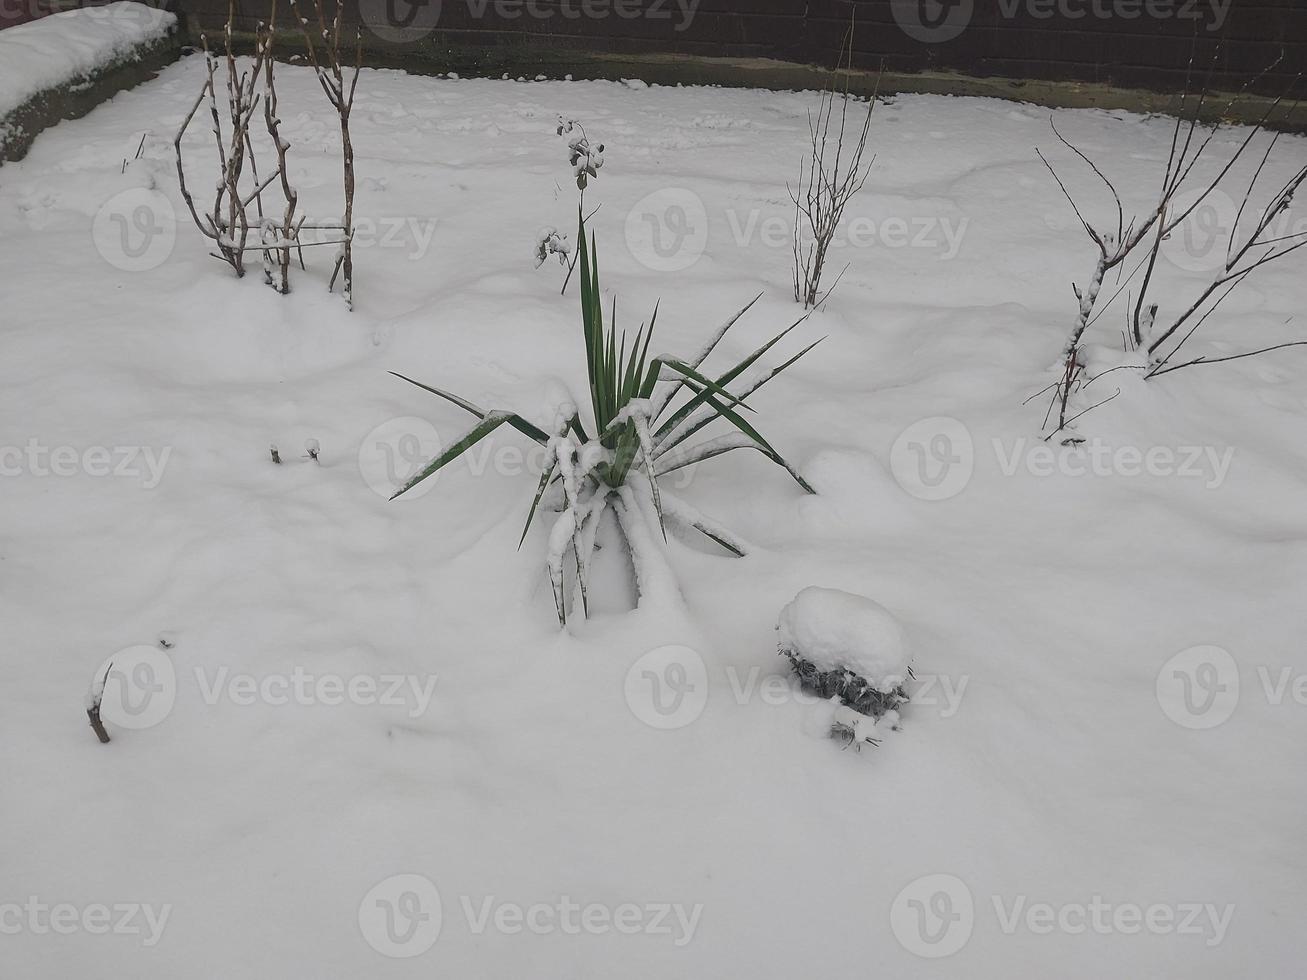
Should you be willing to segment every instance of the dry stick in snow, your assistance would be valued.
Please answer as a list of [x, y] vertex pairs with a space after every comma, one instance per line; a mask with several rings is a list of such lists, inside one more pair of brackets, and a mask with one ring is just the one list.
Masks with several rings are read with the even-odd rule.
[[110, 737], [104, 726], [101, 715], [103, 701], [109, 677], [113, 669], [112, 659], [105, 665], [103, 673], [97, 673], [93, 678], [85, 700], [85, 707], [90, 725], [101, 743], [105, 744], [111, 741]]
[[113, 666], [111, 661], [106, 667], [103, 675], [93, 682], [86, 704], [86, 711], [90, 725], [101, 744], [107, 744], [112, 740], [103, 724], [101, 716], [102, 701], [109, 674]]
[[180, 191], [196, 226], [207, 237], [216, 237], [200, 218], [192, 196], [187, 187], [185, 179], [185, 172], [181, 144], [184, 134], [205, 99], [207, 92], [207, 83], [197, 97], [190, 111], [184, 119], [174, 138], [175, 159]]
[[100, 715], [100, 707], [98, 705], [87, 709], [87, 713], [90, 724], [98, 739], [102, 744], [106, 744], [111, 741], [110, 737], [102, 722]]
[[[300, 242], [296, 240], [282, 239], [269, 239], [268, 241], [244, 246], [243, 251], [250, 252], [265, 252], [286, 247], [291, 247], [299, 250], [310, 247], [329, 245], [335, 245], [339, 246], [345, 243], [344, 239], [339, 239], [308, 242]], [[339, 226], [331, 226], [335, 229]], [[211, 253], [218, 257], [217, 253]]]
[[303, 219], [297, 224], [294, 217], [299, 194], [290, 183], [286, 154], [290, 144], [280, 134], [280, 119], [278, 115], [278, 100], [275, 88], [274, 65], [271, 51], [276, 29], [275, 25], [276, 3], [266, 31], [260, 38], [260, 43], [266, 55], [264, 113], [266, 126], [278, 156], [278, 168], [283, 196], [286, 203], [280, 225], [265, 224], [265, 230], [269, 228], [276, 231], [280, 246], [275, 250], [276, 268], [274, 273], [271, 260], [272, 253], [265, 253], [265, 278], [281, 294], [288, 293], [292, 242], [298, 244], [298, 236]]
[[[225, 170], [228, 239], [243, 251], [249, 235], [249, 223], [246, 209], [247, 203], [242, 197], [239, 186], [250, 141], [248, 134], [249, 124], [259, 101], [255, 88], [261, 66], [262, 50], [257, 54], [252, 73], [240, 73], [234, 51], [232, 22], [235, 11], [235, 0], [232, 0], [224, 33], [227, 74], [226, 83], [230, 121], [232, 132]], [[216, 127], [215, 132], [221, 143], [221, 129]], [[212, 84], [209, 94], [214, 101]], [[213, 110], [215, 117], [217, 112], [215, 103]], [[250, 152], [250, 159], [253, 167], [253, 158]]]

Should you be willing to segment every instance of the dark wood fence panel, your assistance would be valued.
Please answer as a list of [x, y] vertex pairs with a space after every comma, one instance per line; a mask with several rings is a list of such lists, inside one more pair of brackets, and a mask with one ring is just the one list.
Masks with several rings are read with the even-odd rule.
[[[413, 49], [478, 48], [502, 52], [547, 50], [638, 55], [664, 53], [735, 58], [763, 57], [833, 67], [839, 62], [852, 25], [851, 59], [855, 67], [899, 72], [958, 71], [972, 76], [1099, 83], [1171, 93], [1210, 77], [1212, 87], [1231, 90], [1250, 82], [1256, 92], [1307, 97], [1307, 84], [1297, 77], [1307, 72], [1307, 0], [415, 0], [345, 0], [345, 21], [361, 27], [371, 49], [400, 58]], [[180, 8], [190, 25], [216, 33], [227, 19], [228, 0], [165, 0]], [[267, 0], [237, 0], [236, 28], [248, 32], [269, 13]], [[0, 0], [0, 18], [18, 19], [61, 0]], [[279, 23], [290, 25], [289, 0], [279, 0]]]
[[[837, 57], [851, 20], [855, 23], [853, 60], [856, 67], [873, 68], [882, 61], [898, 70], [915, 61], [917, 68], [957, 70], [972, 75], [1092, 82], [1169, 91], [1184, 87], [1191, 59], [1196, 86], [1210, 73], [1214, 88], [1238, 88], [1254, 78], [1257, 91], [1276, 93], [1286, 90], [1307, 67], [1307, 4], [1300, 0], [812, 0], [807, 21], [809, 60], [831, 63]], [[1300, 82], [1294, 94], [1307, 94]]]

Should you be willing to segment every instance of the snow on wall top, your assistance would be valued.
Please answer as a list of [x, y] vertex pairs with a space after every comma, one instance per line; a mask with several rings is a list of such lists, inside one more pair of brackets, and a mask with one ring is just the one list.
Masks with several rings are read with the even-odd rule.
[[881, 691], [889, 692], [906, 680], [910, 657], [902, 627], [889, 611], [869, 598], [835, 589], [807, 587], [782, 610], [777, 627], [781, 648], [799, 655], [822, 671], [845, 669], [853, 671]]
[[0, 118], [8, 114], [39, 92], [79, 80], [132, 54], [136, 48], [166, 36], [176, 23], [175, 14], [135, 2], [117, 2], [105, 6], [74, 9], [8, 28], [0, 33]]

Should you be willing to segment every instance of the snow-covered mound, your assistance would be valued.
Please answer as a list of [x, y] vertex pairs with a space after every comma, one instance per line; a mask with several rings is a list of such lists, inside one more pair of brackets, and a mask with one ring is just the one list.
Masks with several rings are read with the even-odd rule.
[[116, 2], [105, 6], [69, 10], [0, 31], [0, 118], [5, 116], [40, 92], [78, 81], [131, 56], [141, 46], [165, 37], [178, 22], [175, 14], [135, 2]]
[[[805, 495], [743, 452], [669, 475], [682, 498], [756, 545], [744, 560], [668, 542], [676, 599], [629, 611], [620, 545], [594, 557], [608, 610], [560, 635], [544, 570], [545, 526], [514, 553], [540, 474], [530, 442], [514, 431], [391, 504], [392, 480], [466, 430], [465, 411], [388, 379], [394, 369], [549, 425], [564, 387], [582, 395], [576, 285], [554, 261], [532, 268], [535, 229], [576, 230], [557, 113], [576, 113], [610, 149], [593, 194], [602, 273], [629, 328], [661, 298], [657, 345], [680, 353], [765, 288], [719, 356], [744, 356], [795, 317], [789, 237], [763, 231], [794, 212], [784, 184], [807, 145], [817, 94], [590, 82], [454, 81], [364, 68], [351, 124], [358, 176], [355, 312], [326, 290], [331, 261], [314, 256], [287, 297], [211, 258], [177, 188], [172, 138], [207, 77], [203, 58], [187, 57], [84, 117], [46, 129], [21, 162], [0, 167], [0, 660], [0, 813], [10, 845], [0, 862], [0, 938], [0, 977], [321, 977], [828, 978], [865, 974], [868, 948], [893, 980], [1125, 977], [1276, 980], [1302, 975], [1307, 939], [1285, 925], [1306, 903], [1307, 711], [1294, 692], [1307, 667], [1299, 592], [1307, 571], [1307, 347], [1136, 383], [1123, 369], [1088, 388], [1115, 397], [1080, 423], [1109, 466], [1060, 446], [1042, 470], [1039, 391], [1077, 313], [1068, 285], [1090, 273], [1096, 252], [1032, 147], [1058, 152], [1046, 111], [997, 100], [903, 95], [876, 109], [876, 170], [845, 219], [910, 222], [900, 244], [846, 245], [840, 287], [792, 340], [830, 338], [757, 394], [765, 435], [820, 491]], [[890, 608], [907, 631], [914, 672], [902, 735], [796, 691], [774, 651], [779, 609], [811, 583], [862, 592]], [[1307, 337], [1307, 275], [1290, 260], [1231, 295], [1190, 344], [1215, 355]], [[304, 214], [339, 214], [338, 121], [311, 68], [287, 63], [276, 77]], [[1112, 159], [1123, 196], [1143, 214], [1173, 145], [1172, 121], [1094, 109], [1057, 114], [1064, 134]], [[877, 649], [869, 622], [823, 591], [786, 617], [806, 652]], [[110, 699], [139, 673], [143, 726], [98, 743], [78, 700], [111, 655]], [[669, 275], [648, 231], [628, 248], [622, 214], [662, 237], [705, 248], [691, 267]], [[1307, 162], [1307, 137], [1281, 135], [1261, 180], [1278, 185]], [[1114, 223], [1116, 209], [1090, 169], [1067, 167], [1068, 188]], [[910, 245], [925, 220], [968, 228], [958, 253]], [[1170, 451], [1170, 476], [1110, 466], [1114, 452]], [[904, 463], [953, 487], [949, 499], [923, 500], [906, 488]], [[183, 150], [217, 174], [212, 133], [193, 123]], [[123, 934], [101, 935], [107, 903], [140, 903]], [[966, 427], [941, 448], [918, 424], [944, 416]], [[277, 158], [265, 125], [250, 127], [261, 168]], [[55, 933], [50, 908], [77, 906], [76, 934]], [[1231, 185], [1246, 187], [1262, 156], [1252, 152]], [[852, 723], [850, 751], [822, 740]], [[814, 829], [836, 860], [814, 860]], [[920, 450], [895, 456], [909, 428]], [[1113, 332], [1116, 306], [1093, 329]]]
[[777, 628], [782, 651], [803, 658], [821, 672], [848, 670], [867, 680], [878, 692], [887, 693], [901, 686], [908, 677], [910, 656], [902, 627], [889, 611], [869, 598], [836, 589], [809, 587], [802, 590], [781, 612]]

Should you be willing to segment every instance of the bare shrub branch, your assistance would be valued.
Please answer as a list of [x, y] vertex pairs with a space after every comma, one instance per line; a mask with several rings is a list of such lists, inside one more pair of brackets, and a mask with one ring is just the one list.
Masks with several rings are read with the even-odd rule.
[[[798, 181], [794, 188], [787, 187], [795, 207], [793, 234], [793, 283], [795, 300], [810, 309], [822, 302], [831, 290], [822, 293], [821, 284], [827, 258], [846, 206], [866, 182], [875, 156], [864, 162], [870, 125], [880, 81], [879, 76], [860, 127], [849, 128], [850, 93], [849, 84], [852, 65], [853, 27], [851, 23], [843, 45], [845, 66], [843, 91], [837, 91], [837, 82], [824, 91], [816, 114], [808, 113], [810, 144], [809, 153], [801, 160]], [[837, 98], [839, 102], [838, 120], [835, 111]]]
[[[185, 118], [174, 139], [180, 189], [189, 211], [199, 231], [214, 242], [219, 257], [229, 264], [238, 277], [244, 275], [244, 253], [250, 230], [247, 208], [251, 200], [257, 200], [263, 188], [258, 186], [249, 197], [243, 196], [240, 187], [247, 159], [256, 183], [257, 173], [249, 131], [249, 125], [261, 97], [255, 90], [267, 51], [263, 45], [258, 46], [252, 70], [240, 73], [234, 52], [231, 23], [235, 12], [233, 0], [224, 32], [225, 96], [228, 125], [225, 133], [217, 95], [218, 57], [210, 50], [206, 34], [200, 37], [206, 65], [206, 77], [192, 110]], [[184, 134], [202, 105], [207, 102], [220, 171], [211, 208], [201, 216], [187, 187], [181, 146]], [[260, 23], [259, 35], [265, 30]]]
[[361, 67], [362, 51], [361, 31], [356, 30], [353, 72], [346, 85], [346, 73], [341, 60], [341, 51], [343, 0], [336, 0], [334, 15], [329, 27], [323, 0], [312, 0], [313, 10], [317, 23], [317, 38], [308, 19], [301, 14], [296, 0], [290, 0], [291, 9], [299, 24], [305, 41], [307, 55], [321, 87], [338, 114], [342, 145], [344, 202], [344, 210], [341, 220], [343, 239], [328, 288], [333, 289], [338, 275], [342, 277], [342, 289], [348, 307], [353, 307], [353, 264], [352, 260], [353, 218], [353, 201], [355, 188], [354, 155], [350, 131], [350, 117]]
[[[230, 0], [222, 55], [211, 52], [206, 35], [201, 35], [206, 71], [200, 92], [174, 138], [179, 188], [196, 228], [215, 245], [211, 254], [229, 264], [238, 277], [245, 275], [245, 253], [261, 252], [265, 281], [283, 295], [290, 291], [290, 265], [294, 251], [304, 269], [303, 248], [307, 245], [337, 245], [339, 249], [329, 288], [343, 271], [345, 298], [352, 309], [353, 149], [349, 134], [349, 115], [359, 74], [360, 39], [353, 76], [347, 90], [339, 59], [340, 9], [336, 12], [332, 31], [327, 30], [320, 0], [314, 0], [322, 30], [322, 56], [306, 21], [296, 13], [319, 81], [340, 118], [345, 191], [345, 212], [339, 220], [309, 223], [298, 211], [299, 195], [291, 183], [287, 156], [290, 145], [281, 132], [273, 46], [276, 36], [276, 0], [272, 0], [269, 21], [256, 26], [252, 64], [242, 72], [233, 41], [235, 2]], [[219, 170], [213, 205], [202, 212], [189, 189], [181, 142], [196, 116], [207, 102]], [[250, 124], [261, 103], [264, 122], [277, 158], [277, 167], [264, 178], [259, 176]], [[328, 240], [304, 243], [299, 239], [304, 229], [336, 232]], [[276, 183], [284, 203], [265, 209], [264, 194]], [[220, 83], [224, 89], [225, 105], [221, 105], [218, 95]]]
[[[1193, 199], [1183, 206], [1177, 203], [1198, 163], [1223, 127], [1219, 121], [1200, 136], [1200, 115], [1208, 97], [1206, 85], [1193, 104], [1186, 84], [1156, 204], [1145, 214], [1128, 220], [1117, 188], [1093, 160], [1052, 127], [1057, 140], [1086, 164], [1110, 193], [1116, 212], [1115, 231], [1104, 230], [1090, 222], [1047, 157], [1038, 152], [1099, 254], [1086, 287], [1072, 286], [1079, 303], [1078, 317], [1063, 351], [1060, 378], [1052, 385], [1053, 399], [1044, 424], [1057, 415], [1052, 435], [1065, 431], [1090, 408], [1069, 416], [1073, 395], [1087, 383], [1082, 353], [1084, 332], [1143, 269], [1143, 276], [1127, 319], [1125, 349], [1143, 351], [1147, 362], [1139, 366], [1148, 379], [1188, 366], [1219, 362], [1299, 346], [1299, 342], [1275, 345], [1229, 357], [1201, 357], [1172, 366], [1168, 363], [1239, 284], [1257, 269], [1286, 257], [1307, 244], [1307, 231], [1279, 234], [1276, 222], [1288, 213], [1296, 192], [1307, 179], [1307, 166], [1300, 168], [1272, 194], [1250, 230], [1240, 231], [1256, 189], [1280, 136], [1272, 133], [1250, 180], [1242, 192], [1219, 272], [1180, 315], [1161, 328], [1157, 320], [1160, 304], [1151, 301], [1164, 245], [1214, 195], [1266, 129], [1300, 75], [1269, 107], [1211, 178], [1197, 184]], [[1124, 263], [1140, 246], [1145, 250], [1138, 264], [1104, 307], [1097, 305], [1106, 273]], [[1278, 59], [1231, 98], [1220, 118], [1249, 87], [1278, 64]], [[1080, 441], [1072, 433], [1063, 442]]]

